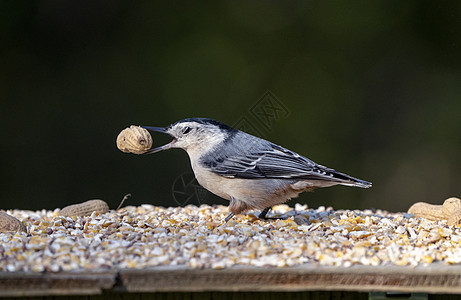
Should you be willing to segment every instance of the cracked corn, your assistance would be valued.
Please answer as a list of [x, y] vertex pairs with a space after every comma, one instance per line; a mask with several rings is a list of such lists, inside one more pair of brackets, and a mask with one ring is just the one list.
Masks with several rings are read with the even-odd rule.
[[50, 272], [116, 268], [142, 268], [165, 265], [180, 265], [196, 268], [211, 268], [220, 269], [240, 265], [246, 266], [281, 267], [312, 263], [322, 265], [349, 266], [357, 264], [366, 265], [427, 265], [437, 261], [449, 264], [461, 263], [461, 230], [458, 225], [448, 226], [445, 221], [432, 221], [422, 218], [416, 218], [410, 214], [365, 211], [333, 210], [321, 207], [315, 210], [297, 204], [294, 209], [284, 205], [276, 206], [272, 216], [284, 216], [287, 220], [276, 220], [262, 221], [256, 218], [257, 213], [237, 217], [223, 225], [223, 220], [228, 212], [225, 206], [192, 206], [172, 208], [163, 208], [150, 205], [132, 206], [102, 214], [95, 213], [85, 217], [69, 217], [59, 216], [59, 211], [33, 211], [10, 210], [6, 212], [27, 224], [28, 233], [20, 232], [0, 233], [0, 271]]

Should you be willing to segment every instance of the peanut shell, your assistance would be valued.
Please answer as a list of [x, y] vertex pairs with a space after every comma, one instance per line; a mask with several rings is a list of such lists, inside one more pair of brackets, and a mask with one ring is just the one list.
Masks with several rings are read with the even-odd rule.
[[107, 203], [102, 200], [97, 199], [93, 200], [89, 200], [85, 202], [78, 204], [70, 205], [65, 207], [60, 211], [59, 215], [67, 217], [76, 216], [87, 216], [91, 215], [95, 211], [99, 213], [99, 214], [103, 214], [109, 211], [109, 207]]
[[145, 129], [139, 126], [132, 125], [128, 128], [122, 130], [118, 136], [116, 141], [118, 149], [122, 151], [127, 153], [142, 154], [148, 151], [152, 147], [153, 141], [151, 136], [149, 132]]
[[447, 218], [448, 219], [454, 213], [461, 210], [461, 199], [453, 197], [446, 199], [443, 204], [443, 213], [446, 219]]
[[457, 210], [459, 211], [455, 211], [451, 216], [447, 218], [447, 225], [452, 226], [452, 225], [461, 224], [461, 210]]
[[426, 218], [430, 220], [438, 220], [445, 219], [442, 209], [442, 205], [434, 205], [423, 202], [418, 202], [414, 204], [409, 208], [408, 213], [414, 214], [417, 217], [422, 217]]
[[3, 212], [0, 212], [0, 232], [15, 232], [19, 231], [23, 232], [27, 232], [27, 229], [25, 225], [19, 220], [14, 217], [7, 214]]

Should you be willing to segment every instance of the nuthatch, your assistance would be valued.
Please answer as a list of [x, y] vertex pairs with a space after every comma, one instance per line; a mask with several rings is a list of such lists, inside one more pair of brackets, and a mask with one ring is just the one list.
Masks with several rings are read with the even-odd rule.
[[369, 188], [372, 184], [318, 164], [294, 152], [262, 139], [233, 128], [215, 120], [204, 118], [189, 118], [177, 122], [165, 128], [143, 126], [145, 129], [165, 133], [173, 137], [172, 142], [150, 150], [145, 154], [154, 153], [172, 148], [182, 148], [188, 153], [193, 171], [198, 182], [209, 191], [221, 197], [230, 201], [229, 209], [230, 213], [226, 218], [226, 222], [236, 215], [251, 210], [262, 210], [259, 217], [264, 219], [272, 206], [283, 203], [303, 192], [319, 187], [327, 187], [340, 184], [341, 185]]

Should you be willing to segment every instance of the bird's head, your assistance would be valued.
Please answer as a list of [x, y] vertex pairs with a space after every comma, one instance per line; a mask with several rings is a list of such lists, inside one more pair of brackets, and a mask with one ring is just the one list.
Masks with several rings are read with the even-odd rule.
[[237, 130], [218, 121], [204, 118], [191, 118], [187, 119], [184, 119], [166, 127], [157, 127], [141, 126], [148, 130], [165, 133], [174, 138], [170, 143], [150, 150], [146, 154], [154, 153], [172, 148], [181, 148], [185, 150], [190, 154], [194, 153], [203, 154], [214, 148], [218, 144], [222, 142]]

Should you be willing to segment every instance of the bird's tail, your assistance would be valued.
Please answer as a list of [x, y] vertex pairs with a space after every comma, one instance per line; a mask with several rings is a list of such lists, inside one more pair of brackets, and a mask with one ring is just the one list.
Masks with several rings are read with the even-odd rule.
[[329, 169], [332, 171], [331, 174], [333, 176], [333, 180], [342, 185], [349, 186], [364, 188], [368, 188], [372, 187], [372, 183], [364, 180], [359, 179], [343, 173], [333, 170]]
[[372, 183], [370, 182], [365, 181], [360, 179], [355, 178], [351, 178], [353, 179], [349, 182], [341, 182], [342, 185], [352, 186], [357, 187], [364, 188], [368, 188], [372, 187]]

